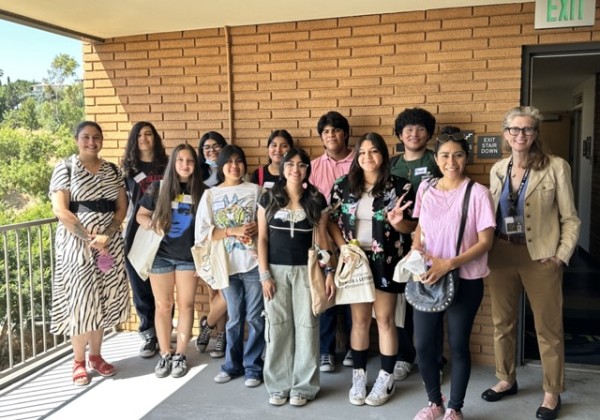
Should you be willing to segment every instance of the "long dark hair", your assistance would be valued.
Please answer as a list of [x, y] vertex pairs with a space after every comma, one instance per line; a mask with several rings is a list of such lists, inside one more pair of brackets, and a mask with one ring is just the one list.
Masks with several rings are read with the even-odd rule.
[[197, 206], [203, 193], [206, 188], [200, 177], [199, 166], [197, 163], [197, 155], [195, 149], [186, 143], [176, 146], [172, 152], [167, 165], [157, 199], [154, 213], [154, 217], [158, 227], [162, 228], [165, 232], [169, 231], [171, 224], [171, 204], [177, 195], [181, 194], [180, 183], [176, 170], [176, 163], [179, 153], [184, 150], [189, 151], [195, 161], [193, 173], [187, 183], [192, 197], [192, 212], [195, 214]]
[[[274, 130], [270, 135], [267, 142], [267, 148], [268, 148], [275, 138], [280, 137], [285, 139], [290, 148], [294, 147], [294, 144], [293, 139], [291, 135], [287, 130], [283, 129], [277, 129], [279, 130]], [[272, 161], [270, 157], [269, 159], [269, 163], [273, 162]]]
[[296, 156], [300, 157], [302, 162], [308, 165], [305, 177], [302, 182], [307, 185], [300, 197], [299, 203], [304, 210], [310, 223], [314, 226], [318, 225], [323, 207], [327, 204], [317, 188], [308, 181], [311, 173], [310, 158], [304, 150], [298, 147], [292, 147], [284, 156], [280, 165], [280, 172], [279, 179], [270, 190], [265, 192], [269, 198], [265, 211], [266, 220], [271, 220], [277, 211], [285, 206], [289, 203], [290, 199], [285, 188], [287, 181], [284, 175], [284, 164]]
[[156, 167], [157, 171], [163, 172], [167, 165], [168, 159], [164, 145], [160, 136], [154, 125], [149, 122], [141, 121], [134, 124], [130, 131], [125, 150], [124, 155], [121, 161], [121, 165], [124, 171], [124, 175], [127, 177], [132, 177], [136, 175], [140, 172], [139, 166], [141, 157], [140, 156], [138, 141], [138, 137], [142, 129], [146, 127], [150, 128], [154, 137], [153, 146], [153, 163]]
[[348, 175], [348, 180], [349, 190], [354, 196], [358, 197], [364, 192], [364, 173], [358, 162], [360, 147], [364, 141], [371, 141], [374, 147], [378, 150], [382, 157], [382, 161], [376, 181], [371, 194], [376, 197], [382, 195], [386, 188], [386, 182], [390, 179], [391, 175], [389, 159], [389, 154], [386, 143], [382, 136], [374, 132], [370, 132], [363, 135], [358, 141], [355, 146], [355, 153]]
[[203, 149], [204, 143], [210, 139], [213, 140], [223, 148], [228, 145], [225, 139], [219, 132], [213, 131], [208, 131], [202, 135], [199, 141], [198, 150], [198, 161], [200, 165], [200, 170], [202, 175], [202, 179], [205, 180], [209, 178], [211, 173], [209, 165], [206, 162], [206, 158]]
[[227, 163], [232, 156], [237, 155], [242, 161], [244, 165], [244, 176], [247, 172], [247, 163], [245, 154], [242, 148], [238, 146], [234, 145], [226, 145], [221, 151], [218, 157], [217, 162], [217, 185], [224, 182], [225, 178], [223, 170], [224, 165]]

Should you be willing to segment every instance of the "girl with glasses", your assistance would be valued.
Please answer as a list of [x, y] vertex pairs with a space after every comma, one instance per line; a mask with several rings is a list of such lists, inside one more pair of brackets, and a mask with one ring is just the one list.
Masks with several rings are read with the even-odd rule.
[[[258, 243], [260, 276], [265, 304], [267, 337], [264, 374], [265, 384], [270, 395], [269, 403], [273, 405], [283, 405], [289, 396], [291, 405], [301, 406], [314, 399], [319, 390], [319, 337], [318, 318], [311, 313], [311, 298], [307, 268], [308, 250], [313, 244], [313, 231], [315, 231], [317, 243], [324, 253], [328, 246], [326, 228], [328, 217], [327, 204], [323, 195], [308, 181], [310, 174], [310, 158], [302, 149], [294, 147], [283, 156], [280, 166], [278, 182], [263, 194], [259, 202], [258, 217], [259, 238]], [[326, 287], [329, 298], [333, 298], [335, 289], [331, 266], [326, 275]]]
[[[207, 286], [209, 297], [209, 305], [210, 309], [208, 315], [202, 316], [198, 311], [199, 327], [199, 333], [195, 343], [197, 350], [201, 353], [205, 352], [214, 329], [217, 334], [215, 346], [209, 353], [212, 358], [221, 358], [225, 355], [226, 341], [225, 326], [227, 319], [227, 306], [221, 292], [213, 289]], [[220, 133], [213, 131], [209, 131], [200, 138], [198, 150], [198, 156], [201, 174], [203, 180], [205, 185], [210, 188], [217, 184], [217, 163], [218, 157], [221, 151], [227, 144], [224, 138]]]

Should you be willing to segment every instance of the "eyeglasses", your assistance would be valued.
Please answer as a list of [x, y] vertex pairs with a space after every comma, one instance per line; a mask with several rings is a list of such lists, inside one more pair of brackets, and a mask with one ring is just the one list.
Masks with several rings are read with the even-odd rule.
[[465, 138], [464, 134], [461, 132], [456, 132], [458, 133], [448, 134], [441, 134], [437, 137], [437, 141], [446, 141], [450, 140], [457, 141], [464, 140]]
[[222, 146], [218, 144], [213, 144], [215, 145], [205, 145], [201, 148], [206, 152], [213, 151], [220, 151], [222, 148]]
[[297, 167], [302, 170], [303, 170], [307, 169], [309, 165], [305, 163], [302, 162], [296, 163], [289, 161], [284, 163], [284, 168], [291, 169]]
[[514, 136], [520, 135], [518, 134], [522, 132], [524, 136], [529, 136], [533, 135], [536, 131], [536, 128], [532, 127], [525, 127], [521, 128], [517, 127], [508, 127], [504, 129], [511, 135]]

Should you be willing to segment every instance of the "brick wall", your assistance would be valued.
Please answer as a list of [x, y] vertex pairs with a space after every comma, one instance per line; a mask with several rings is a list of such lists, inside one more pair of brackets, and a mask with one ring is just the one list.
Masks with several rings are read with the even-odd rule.
[[[266, 140], [272, 129], [286, 128], [313, 157], [322, 153], [322, 147], [315, 127], [318, 117], [330, 109], [338, 110], [349, 118], [353, 140], [367, 131], [377, 131], [385, 137], [391, 149], [396, 142], [392, 127], [396, 115], [406, 107], [421, 106], [436, 115], [439, 125], [451, 124], [480, 134], [497, 135], [504, 111], [519, 103], [521, 82], [521, 45], [529, 45], [600, 41], [600, 24], [580, 29], [534, 30], [534, 3], [470, 7], [238, 27], [230, 28], [232, 118], [233, 143], [245, 147], [251, 167], [267, 161]], [[185, 140], [195, 144], [202, 133], [214, 129], [229, 137], [228, 75], [225, 30], [221, 28], [159, 34], [113, 39], [103, 45], [84, 45], [86, 116], [100, 123], [105, 131], [104, 156], [112, 160], [120, 158], [131, 125], [141, 119], [154, 122], [169, 148]], [[489, 297], [486, 291], [471, 341], [475, 361], [493, 363], [492, 334]], [[467, 170], [475, 180], [486, 183], [492, 161], [476, 160]], [[206, 292], [203, 286], [199, 291], [197, 301], [202, 312], [208, 311]], [[135, 328], [135, 318], [127, 327]]]

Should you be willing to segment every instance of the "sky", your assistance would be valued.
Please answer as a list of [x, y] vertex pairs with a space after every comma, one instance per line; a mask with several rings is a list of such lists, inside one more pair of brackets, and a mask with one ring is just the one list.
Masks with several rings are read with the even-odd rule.
[[28, 80], [34, 80], [41, 82], [43, 78], [47, 77], [47, 72], [53, 59], [58, 55], [64, 53], [69, 55], [76, 59], [79, 64], [77, 71], [77, 78], [82, 78], [83, 73], [82, 64], [82, 46], [81, 41], [22, 25], [17, 24], [0, 19], [0, 69], [5, 73], [0, 79], [5, 84], [8, 75], [12, 82], [19, 79]]

